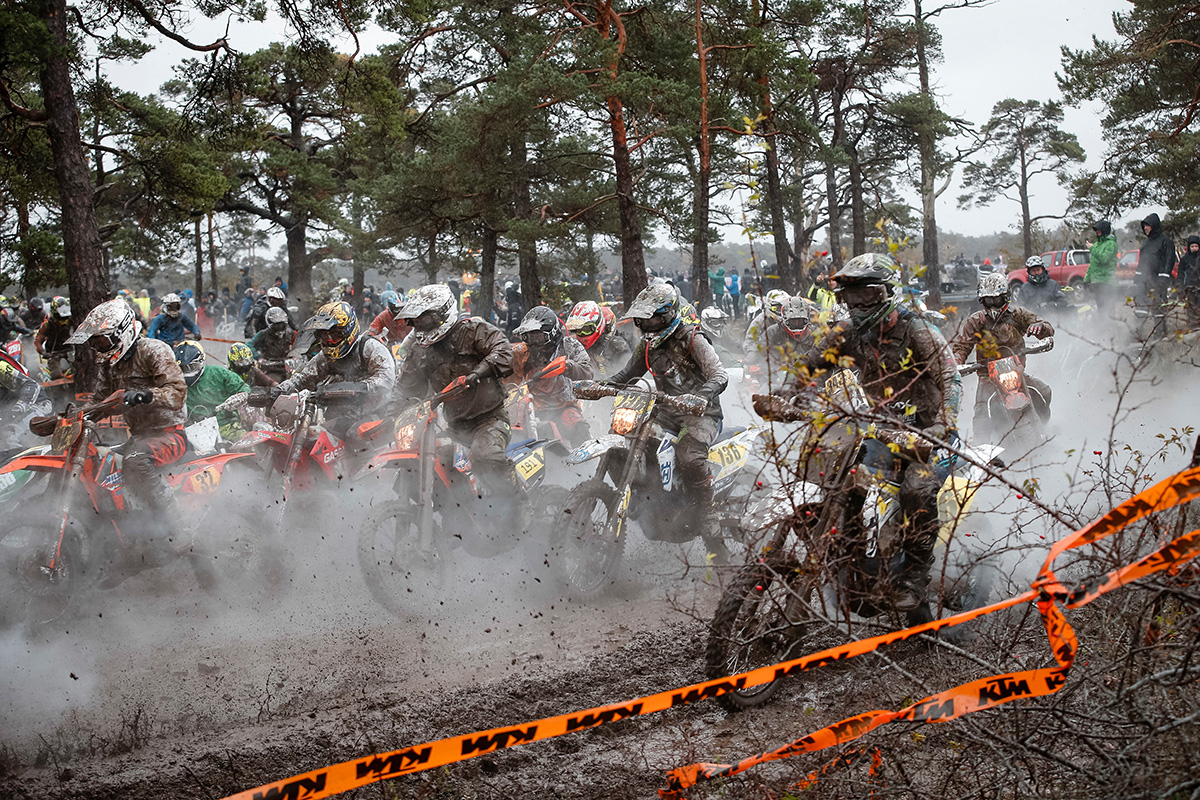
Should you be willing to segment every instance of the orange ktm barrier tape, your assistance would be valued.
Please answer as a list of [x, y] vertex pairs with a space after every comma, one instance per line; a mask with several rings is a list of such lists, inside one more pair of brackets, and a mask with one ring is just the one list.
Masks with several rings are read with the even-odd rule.
[[232, 795], [227, 800], [318, 800], [386, 779], [439, 767], [518, 745], [531, 743], [719, 696], [732, 690], [760, 685], [794, 673], [857, 657], [926, 632], [952, 627], [1004, 609], [1035, 601], [1045, 624], [1056, 666], [991, 676], [936, 693], [904, 709], [868, 711], [809, 734], [773, 751], [753, 756], [733, 765], [695, 764], [671, 771], [663, 797], [676, 798], [697, 782], [719, 776], [735, 774], [762, 763], [844, 744], [892, 721], [940, 722], [1021, 699], [1052, 694], [1063, 686], [1078, 649], [1078, 641], [1057, 602], [1074, 596], [1076, 606], [1134, 580], [1177, 566], [1200, 554], [1200, 529], [1172, 541], [1153, 554], [1070, 591], [1056, 581], [1049, 565], [1062, 553], [1106, 537], [1151, 514], [1169, 509], [1200, 495], [1200, 467], [1177, 474], [1136, 495], [1081, 530], [1056, 543], [1031, 590], [984, 607], [912, 627], [845, 644], [785, 662], [636, 699], [506, 727], [471, 733], [343, 762]]
[[55, 386], [72, 385], [74, 382], [73, 377], [65, 377], [58, 379], [49, 381], [39, 384], [43, 388], [53, 387]]
[[203, 341], [204, 341], [233, 344], [236, 343], [244, 343], [248, 340], [243, 339], [235, 340], [213, 337], [205, 337]]

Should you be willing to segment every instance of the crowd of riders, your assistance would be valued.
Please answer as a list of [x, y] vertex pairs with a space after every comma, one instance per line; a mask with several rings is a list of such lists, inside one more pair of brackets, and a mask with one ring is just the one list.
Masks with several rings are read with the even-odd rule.
[[[912, 609], [923, 601], [937, 534], [938, 453], [957, 442], [962, 381], [958, 369], [970, 357], [1018, 351], [1027, 336], [1043, 340], [1056, 332], [1041, 312], [1067, 301], [1038, 256], [1027, 260], [1028, 283], [1015, 304], [1003, 273], [986, 273], [978, 279], [978, 310], [966, 318], [951, 341], [901, 282], [899, 264], [889, 255], [869, 254], [852, 258], [839, 269], [818, 258], [802, 295], [765, 287], [749, 273], [710, 274], [711, 300], [697, 313], [682, 283], [656, 276], [620, 315], [612, 303], [585, 300], [556, 311], [542, 304], [525, 310], [520, 290], [510, 281], [501, 288], [490, 320], [470, 313], [471, 290], [451, 282], [404, 290], [366, 291], [358, 304], [349, 281], [339, 282], [307, 323], [296, 324], [282, 279], [262, 289], [251, 286], [244, 271], [236, 291], [245, 298], [236, 313], [246, 341], [231, 345], [225, 364], [206, 354], [197, 315], [229, 314], [229, 292], [197, 302], [187, 290], [160, 297], [121, 291], [72, 330], [70, 301], [63, 297], [13, 306], [0, 298], [0, 334], [31, 336], [52, 377], [68, 373], [74, 348], [84, 344], [99, 363], [97, 398], [119, 390], [130, 439], [123, 452], [127, 488], [155, 512], [177, 519], [176, 501], [161, 473], [187, 450], [186, 423], [215, 416], [222, 436], [233, 441], [247, 430], [231, 401], [260, 390], [270, 399], [335, 383], [353, 392], [358, 401], [330, 410], [324, 424], [341, 438], [353, 438], [358, 423], [370, 418], [393, 417], [412, 404], [442, 394], [448, 431], [470, 450], [472, 468], [486, 494], [510, 496], [523, 523], [529, 520], [528, 502], [505, 453], [513, 434], [505, 404], [507, 386], [526, 381], [540, 420], [550, 420], [572, 446], [593, 436], [572, 384], [593, 379], [620, 388], [650, 377], [660, 392], [703, 400], [701, 414], [662, 413], [661, 424], [677, 433], [677, 476], [689, 500], [687, 518], [679, 521], [718, 556], [725, 550], [712, 513], [713, 480], [708, 455], [724, 424], [721, 397], [730, 383], [730, 368], [742, 367], [753, 391], [801, 405], [840, 364], [852, 363], [870, 400], [896, 414], [901, 434], [890, 441], [901, 457], [899, 501], [908, 522], [903, 540], [904, 566], [893, 581], [897, 609]], [[1154, 214], [1149, 216], [1142, 259], [1155, 274], [1140, 285], [1149, 292], [1163, 292], [1163, 276], [1175, 272], [1182, 286], [1200, 291], [1200, 238], [1192, 236], [1178, 266]], [[0, 403], [6, 421], [49, 412], [49, 405], [38, 381], [9, 361], [0, 361]], [[1097, 221], [1089, 283], [1107, 287], [1116, 246], [1108, 222]], [[1048, 416], [1051, 388], [1034, 376], [1026, 376], [1033, 402]], [[992, 390], [981, 381], [974, 408], [977, 420]], [[913, 432], [926, 444], [914, 448]]]

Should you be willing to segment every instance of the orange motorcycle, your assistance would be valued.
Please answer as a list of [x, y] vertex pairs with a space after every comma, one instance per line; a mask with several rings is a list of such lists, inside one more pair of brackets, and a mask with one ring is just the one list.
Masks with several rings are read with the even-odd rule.
[[[41, 436], [52, 436], [49, 452], [21, 454], [0, 468], [0, 475], [22, 470], [49, 474], [43, 502], [6, 512], [6, 532], [0, 535], [0, 570], [5, 577], [0, 589], [0, 613], [11, 618], [22, 618], [31, 624], [48, 623], [65, 616], [78, 596], [111, 565], [126, 561], [140, 530], [152, 523], [151, 514], [123, 491], [120, 447], [109, 447], [100, 439], [104, 428], [96, 422], [122, 405], [121, 391], [102, 401], [81, 406], [70, 405], [56, 417], [39, 417], [31, 421], [30, 430]], [[208, 515], [221, 504], [212, 501], [229, 493], [221, 487], [223, 474], [231, 462], [251, 457], [244, 453], [217, 453], [171, 465], [165, 479], [177, 493], [181, 507], [199, 531], [231, 531], [239, 526], [215, 523]], [[244, 557], [246, 535], [235, 534], [219, 548], [214, 542], [176, 542], [169, 545], [175, 552], [153, 552], [142, 554], [149, 566], [158, 566], [186, 550], [201, 586], [209, 591], [217, 584], [217, 567]]]

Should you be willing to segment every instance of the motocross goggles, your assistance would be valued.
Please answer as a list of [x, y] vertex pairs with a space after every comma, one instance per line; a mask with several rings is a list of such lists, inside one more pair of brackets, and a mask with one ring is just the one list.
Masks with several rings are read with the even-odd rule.
[[1008, 303], [1008, 298], [1004, 296], [988, 296], [980, 299], [980, 302], [984, 308], [991, 309], [999, 309], [1004, 307]]
[[887, 302], [890, 295], [888, 288], [880, 284], [852, 285], [839, 286], [836, 291], [837, 299], [849, 308], [855, 308], [866, 309], [875, 308]]
[[580, 325], [577, 325], [571, 328], [572, 333], [580, 337], [586, 337], [594, 335], [599, 329], [599, 320], [590, 320]]
[[638, 318], [634, 320], [636, 327], [644, 333], [657, 333], [662, 331], [668, 327], [673, 320], [668, 319], [667, 315], [657, 313], [648, 318]]
[[784, 327], [791, 333], [795, 335], [799, 335], [805, 332], [810, 327], [810, 320], [806, 318], [800, 318], [795, 317], [783, 320]]
[[337, 329], [328, 329], [326, 330], [320, 330], [316, 331], [316, 337], [320, 344], [327, 347], [332, 347], [338, 345], [345, 337], [345, 332]]
[[181, 310], [181, 302], [173, 302], [171, 303], [164, 304], [163, 308], [170, 316], [178, 315]]
[[524, 342], [528, 345], [534, 347], [540, 347], [548, 345], [551, 340], [550, 335], [545, 331], [538, 330], [524, 333], [521, 335]]
[[433, 331], [443, 324], [444, 320], [438, 310], [432, 309], [424, 312], [411, 320], [411, 324], [414, 330], [420, 333], [428, 333]]
[[112, 333], [98, 333], [89, 338], [88, 343], [92, 348], [101, 353], [109, 353], [114, 351], [120, 346], [121, 338], [118, 334]]

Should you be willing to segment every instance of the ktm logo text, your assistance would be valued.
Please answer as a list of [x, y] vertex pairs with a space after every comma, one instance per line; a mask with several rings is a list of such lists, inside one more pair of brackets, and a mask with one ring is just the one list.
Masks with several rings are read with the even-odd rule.
[[252, 800], [303, 800], [325, 789], [327, 776], [323, 773], [311, 778], [298, 778], [288, 782], [279, 787], [273, 787], [265, 791], [255, 792]]

